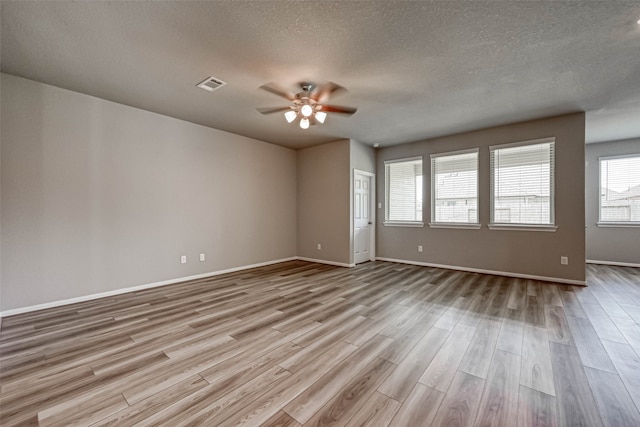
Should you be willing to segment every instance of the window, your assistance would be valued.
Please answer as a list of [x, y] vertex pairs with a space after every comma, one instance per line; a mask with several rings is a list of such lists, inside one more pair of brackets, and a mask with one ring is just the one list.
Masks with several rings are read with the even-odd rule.
[[640, 154], [623, 156], [607, 157], [600, 158], [600, 203], [599, 224], [640, 225]]
[[395, 225], [422, 226], [422, 197], [423, 193], [422, 186], [422, 157], [415, 157], [415, 158], [387, 161], [385, 163], [385, 195], [386, 201], [385, 224], [390, 225]]
[[431, 227], [440, 224], [478, 225], [478, 149], [431, 155], [431, 181], [432, 185], [431, 200]]
[[491, 220], [490, 229], [509, 228], [506, 224], [522, 229], [529, 225], [531, 229], [547, 231], [554, 231], [554, 151], [555, 137], [538, 140], [490, 147], [491, 181]]

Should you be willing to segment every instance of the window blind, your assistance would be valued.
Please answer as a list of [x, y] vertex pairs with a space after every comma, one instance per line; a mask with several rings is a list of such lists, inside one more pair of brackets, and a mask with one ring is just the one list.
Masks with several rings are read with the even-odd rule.
[[600, 158], [600, 222], [640, 223], [640, 153], [635, 155]]
[[431, 155], [432, 209], [432, 222], [451, 223], [478, 223], [478, 149], [468, 151]]
[[491, 213], [491, 224], [527, 224], [554, 225], [554, 138], [549, 139], [490, 147], [491, 183], [492, 204]]
[[386, 215], [386, 221], [397, 222], [422, 222], [422, 157], [402, 160], [385, 162]]

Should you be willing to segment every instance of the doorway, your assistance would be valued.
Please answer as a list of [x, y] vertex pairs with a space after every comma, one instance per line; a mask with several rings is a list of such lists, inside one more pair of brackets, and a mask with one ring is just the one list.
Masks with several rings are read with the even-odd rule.
[[375, 174], [354, 169], [353, 184], [353, 235], [354, 263], [357, 264], [369, 261], [375, 259], [375, 234], [374, 199], [372, 196], [375, 183]]

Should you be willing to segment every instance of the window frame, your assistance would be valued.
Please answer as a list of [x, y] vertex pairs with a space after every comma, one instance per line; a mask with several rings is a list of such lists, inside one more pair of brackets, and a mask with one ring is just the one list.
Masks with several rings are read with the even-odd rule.
[[[555, 137], [547, 137], [538, 139], [495, 145], [489, 147], [490, 159], [490, 222], [487, 227], [492, 230], [540, 231], [545, 232], [555, 232], [557, 229], [555, 213], [555, 199], [556, 195], [555, 186], [556, 150]], [[494, 152], [501, 149], [538, 145], [542, 144], [551, 144], [551, 150], [549, 186], [550, 193], [549, 196], [549, 209], [550, 223], [546, 224], [530, 223], [500, 223], [494, 222], [495, 218], [495, 177]]]
[[[469, 149], [459, 150], [441, 153], [435, 153], [430, 155], [430, 166], [431, 188], [430, 201], [431, 199], [431, 214], [429, 226], [432, 228], [446, 228], [469, 229], [480, 229], [481, 225], [479, 221], [479, 186], [480, 182], [479, 165], [479, 155], [480, 149], [478, 147]], [[476, 215], [475, 222], [460, 222], [436, 221], [436, 185], [434, 163], [435, 159], [471, 153], [476, 153]]]
[[597, 226], [602, 227], [636, 228], [640, 226], [640, 221], [602, 221], [602, 198], [601, 189], [603, 188], [602, 181], [602, 162], [612, 160], [628, 158], [636, 158], [640, 159], [640, 153], [629, 153], [631, 154], [613, 155], [602, 156], [598, 157], [598, 186], [597, 190], [598, 206], [598, 219]]
[[[414, 156], [405, 158], [393, 159], [384, 161], [385, 169], [385, 215], [383, 225], [387, 226], [408, 227], [424, 227], [424, 221], [424, 163], [423, 156]], [[422, 221], [389, 220], [390, 206], [390, 202], [389, 204], [390, 196], [389, 165], [393, 164], [413, 162], [420, 160], [420, 165], [422, 181]]]

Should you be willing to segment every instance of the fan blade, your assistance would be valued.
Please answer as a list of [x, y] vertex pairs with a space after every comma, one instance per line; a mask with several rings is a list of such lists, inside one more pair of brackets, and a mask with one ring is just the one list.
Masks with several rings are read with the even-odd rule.
[[322, 105], [322, 107], [320, 111], [323, 111], [329, 113], [336, 113], [352, 115], [353, 114], [357, 111], [357, 108], [341, 106], [329, 105]]
[[260, 89], [270, 92], [276, 95], [284, 98], [292, 102], [295, 98], [295, 96], [284, 89], [280, 87], [273, 83], [269, 83], [264, 85], [260, 86]]
[[271, 114], [273, 113], [284, 112], [292, 109], [288, 106], [286, 107], [275, 107], [257, 108], [256, 110], [261, 113], [264, 114]]
[[331, 96], [337, 92], [342, 92], [347, 90], [343, 87], [333, 82], [327, 82], [318, 86], [314, 91], [311, 96], [312, 99], [320, 103], [326, 102], [329, 98]]

